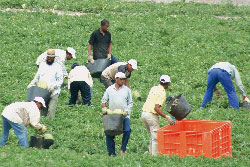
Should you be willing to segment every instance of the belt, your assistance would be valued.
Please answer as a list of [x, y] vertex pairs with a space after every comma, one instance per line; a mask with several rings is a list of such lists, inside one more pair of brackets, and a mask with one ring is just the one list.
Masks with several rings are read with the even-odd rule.
[[158, 113], [148, 112], [149, 111], [144, 111], [142, 112], [150, 113], [156, 115], [158, 115]]

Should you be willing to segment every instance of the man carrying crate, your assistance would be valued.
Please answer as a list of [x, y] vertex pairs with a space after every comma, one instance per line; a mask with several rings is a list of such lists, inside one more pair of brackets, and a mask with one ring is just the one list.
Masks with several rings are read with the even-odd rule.
[[170, 124], [174, 124], [174, 120], [169, 116], [168, 116], [163, 112], [161, 108], [166, 98], [166, 90], [169, 86], [171, 81], [170, 82], [170, 77], [167, 75], [162, 75], [160, 78], [160, 84], [151, 88], [146, 101], [143, 106], [142, 111], [143, 111], [141, 115], [142, 120], [145, 126], [147, 131], [150, 135], [149, 153], [152, 155], [157, 155], [158, 151], [157, 136], [157, 131], [160, 127], [159, 123], [159, 119], [158, 115], [159, 115], [165, 118]]
[[[131, 131], [130, 126], [130, 119], [131, 111], [133, 104], [132, 98], [131, 91], [128, 87], [124, 85], [124, 82], [126, 78], [125, 74], [121, 72], [117, 72], [115, 76], [116, 83], [107, 88], [101, 101], [102, 105], [102, 112], [103, 114], [107, 113], [107, 109], [106, 105], [108, 101], [109, 103], [109, 109], [113, 111], [117, 110], [127, 111], [128, 115], [124, 120], [123, 123], [123, 133], [122, 144], [120, 153], [121, 155], [125, 155], [126, 147], [127, 146]], [[112, 136], [106, 135], [106, 143], [109, 156], [116, 156], [115, 149], [115, 144], [114, 140], [115, 136]]]

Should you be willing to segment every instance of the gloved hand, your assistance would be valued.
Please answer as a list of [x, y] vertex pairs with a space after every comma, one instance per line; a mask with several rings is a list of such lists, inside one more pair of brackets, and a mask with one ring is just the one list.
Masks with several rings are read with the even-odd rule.
[[111, 54], [108, 54], [107, 57], [107, 59], [111, 60]]
[[89, 55], [88, 58], [88, 60], [92, 65], [94, 62], [93, 56]]
[[47, 130], [46, 126], [44, 125], [43, 124], [41, 129], [38, 129], [43, 133], [45, 133]]
[[175, 123], [175, 122], [170, 116], [166, 116], [165, 118], [169, 123], [170, 125], [174, 125]]
[[102, 114], [105, 115], [107, 114], [107, 107], [103, 107], [102, 110]]
[[214, 89], [215, 94], [217, 98], [222, 98], [222, 96], [219, 90], [220, 89], [215, 88], [217, 89]]
[[49, 91], [50, 92], [52, 93], [55, 89], [55, 88], [56, 87], [52, 86], [48, 89]]
[[246, 97], [248, 96], [244, 96], [243, 99], [243, 101], [247, 101], [245, 102], [250, 103], [250, 100]]
[[175, 125], [176, 121], [176, 118], [174, 116], [170, 116], [172, 120], [172, 124], [171, 122], [170, 125]]
[[126, 116], [124, 117], [128, 116], [128, 111], [126, 109], [123, 113], [123, 116]]

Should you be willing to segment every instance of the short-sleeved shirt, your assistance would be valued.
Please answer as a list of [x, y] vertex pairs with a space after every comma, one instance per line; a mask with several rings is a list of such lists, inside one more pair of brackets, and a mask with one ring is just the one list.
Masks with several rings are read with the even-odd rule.
[[94, 31], [91, 35], [89, 42], [93, 47], [93, 58], [94, 60], [98, 59], [102, 59], [107, 58], [109, 45], [112, 41], [111, 40], [111, 33], [107, 31], [104, 35], [100, 32], [100, 29]]
[[150, 112], [154, 114], [158, 114], [157, 113], [154, 108], [155, 108], [155, 105], [158, 104], [162, 106], [166, 98], [166, 92], [163, 86], [159, 85], [157, 86], [155, 86], [151, 88], [146, 101], [143, 106], [142, 110], [146, 112]]
[[123, 72], [125, 74], [126, 78], [130, 78], [131, 76], [131, 72], [128, 71], [127, 64], [126, 62], [120, 62], [113, 64], [106, 68], [102, 73], [103, 76], [108, 79], [115, 80], [115, 74], [118, 72]]

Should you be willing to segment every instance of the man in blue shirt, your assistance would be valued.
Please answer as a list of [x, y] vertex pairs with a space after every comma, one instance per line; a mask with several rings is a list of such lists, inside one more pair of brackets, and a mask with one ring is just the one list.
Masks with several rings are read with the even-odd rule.
[[[130, 119], [131, 111], [133, 104], [132, 98], [131, 91], [128, 87], [124, 85], [124, 81], [126, 77], [124, 73], [120, 72], [117, 72], [115, 76], [116, 83], [107, 88], [101, 101], [102, 105], [102, 112], [105, 113], [107, 112], [107, 103], [109, 103], [109, 109], [113, 111], [117, 109], [128, 112], [128, 116], [124, 119], [123, 126], [123, 132], [124, 132], [122, 140], [122, 144], [120, 154], [123, 155], [125, 154], [127, 144], [130, 137], [131, 130], [130, 125]], [[109, 156], [114, 156], [116, 155], [115, 150], [115, 144], [114, 140], [115, 136], [112, 136], [106, 135], [106, 143]]]

